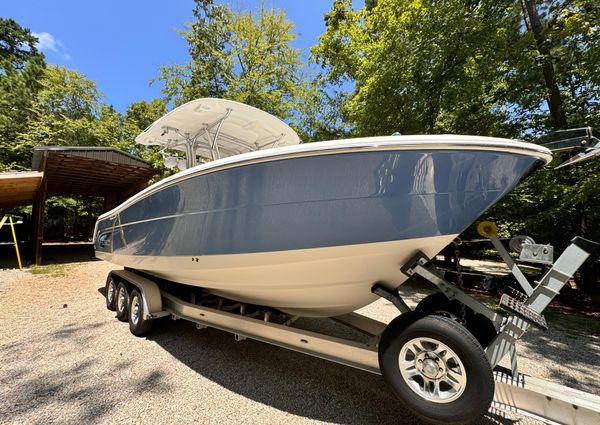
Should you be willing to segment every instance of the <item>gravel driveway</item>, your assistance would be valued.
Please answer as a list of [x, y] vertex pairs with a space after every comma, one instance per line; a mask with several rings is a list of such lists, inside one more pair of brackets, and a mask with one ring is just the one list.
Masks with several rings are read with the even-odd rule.
[[[199, 331], [189, 322], [164, 320], [158, 322], [148, 338], [136, 338], [130, 334], [126, 323], [117, 322], [113, 313], [105, 309], [103, 295], [99, 292], [112, 265], [97, 260], [46, 267], [34, 270], [43, 274], [0, 269], [0, 423], [249, 423], [303, 423], [378, 424], [419, 423], [400, 407], [379, 376], [250, 340], [235, 342], [231, 334], [209, 329]], [[576, 332], [554, 329], [547, 333], [533, 331], [521, 344], [521, 370], [525, 373], [549, 379], [597, 394], [600, 390], [600, 337], [583, 335]], [[387, 322], [395, 315], [394, 307], [382, 300], [362, 309], [363, 313]], [[496, 423], [494, 418], [486, 417], [479, 422], [485, 424]], [[409, 297], [409, 301], [415, 302], [418, 297]]]

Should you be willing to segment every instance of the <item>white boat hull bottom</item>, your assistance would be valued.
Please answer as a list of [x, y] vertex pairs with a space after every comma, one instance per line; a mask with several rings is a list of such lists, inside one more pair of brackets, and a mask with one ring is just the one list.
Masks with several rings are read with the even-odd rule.
[[431, 258], [458, 235], [445, 235], [425, 238], [321, 248], [260, 253], [219, 255], [194, 257], [188, 256], [134, 256], [96, 252], [97, 257], [110, 262], [148, 273], [161, 278], [180, 283], [201, 287], [214, 294], [242, 302], [272, 307], [294, 315], [317, 317], [329, 317], [344, 314], [360, 308], [376, 300], [376, 296], [370, 290], [375, 282], [383, 282], [392, 290], [408, 279], [399, 269], [419, 250]]

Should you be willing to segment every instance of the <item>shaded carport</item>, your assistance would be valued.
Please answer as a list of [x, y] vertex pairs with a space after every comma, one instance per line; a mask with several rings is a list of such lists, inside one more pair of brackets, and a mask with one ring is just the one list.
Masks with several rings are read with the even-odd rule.
[[29, 205], [33, 204], [42, 181], [43, 173], [39, 172], [6, 172], [0, 174], [0, 208], [9, 208]]
[[36, 264], [41, 264], [42, 256], [43, 230], [45, 203], [46, 197], [60, 195], [78, 195], [103, 197], [105, 210], [109, 210], [145, 187], [149, 180], [158, 173], [149, 163], [139, 158], [114, 148], [104, 147], [79, 147], [46, 146], [34, 148], [32, 163], [32, 172], [2, 173], [0, 180], [0, 208], [33, 205], [32, 253]]

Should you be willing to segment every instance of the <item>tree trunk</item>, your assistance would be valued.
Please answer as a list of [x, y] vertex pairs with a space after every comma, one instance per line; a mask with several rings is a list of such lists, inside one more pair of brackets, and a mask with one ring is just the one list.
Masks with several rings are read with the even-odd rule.
[[[589, 295], [596, 295], [600, 294], [600, 288], [598, 284], [598, 269], [596, 261], [596, 255], [592, 255], [591, 258], [582, 265], [579, 270], [581, 279], [580, 288], [583, 292]], [[586, 218], [586, 208], [581, 208], [582, 214], [580, 224], [580, 233], [583, 238], [587, 237], [588, 225], [588, 221]]]
[[566, 116], [563, 109], [561, 96], [557, 85], [549, 43], [538, 13], [535, 0], [521, 0], [521, 3], [527, 28], [534, 36], [537, 48], [542, 58], [541, 64], [547, 93], [547, 102], [554, 124], [554, 130], [566, 128], [567, 124]]

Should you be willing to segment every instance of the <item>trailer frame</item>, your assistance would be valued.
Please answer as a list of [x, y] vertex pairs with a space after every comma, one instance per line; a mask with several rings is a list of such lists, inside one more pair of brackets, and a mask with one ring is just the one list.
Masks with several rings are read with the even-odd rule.
[[[483, 316], [495, 326], [496, 334], [484, 350], [494, 374], [495, 383], [494, 396], [490, 409], [503, 414], [523, 414], [551, 424], [590, 425], [600, 423], [600, 397], [558, 384], [518, 373], [516, 343], [532, 325], [543, 329], [546, 325], [542, 312], [562, 287], [594, 250], [598, 244], [579, 237], [575, 238], [539, 282], [529, 283], [494, 233], [488, 237], [508, 264], [523, 292], [515, 291], [503, 294], [499, 305], [511, 313], [503, 316], [472, 297], [460, 288], [444, 279], [442, 272], [420, 251], [400, 269], [409, 277], [418, 276], [434, 284], [449, 301], [456, 300], [472, 311]], [[183, 293], [190, 299], [185, 299], [170, 289], [172, 284], [181, 289], [181, 285], [148, 276], [136, 270], [111, 270], [106, 281], [123, 282], [131, 290], [137, 287], [142, 297], [142, 320], [151, 321], [168, 315], [174, 320], [181, 319], [194, 322], [198, 329], [209, 327], [232, 333], [238, 342], [249, 338], [377, 374], [381, 374], [378, 347], [379, 339], [388, 324], [354, 313], [329, 318], [366, 336], [362, 341], [343, 338], [294, 327], [297, 316], [288, 316], [275, 320], [278, 312], [268, 307], [252, 306], [211, 295], [213, 301], [207, 305], [204, 296], [208, 294], [200, 288]], [[396, 289], [392, 290], [383, 281], [373, 284], [372, 292], [392, 302], [402, 315], [414, 313], [401, 297]], [[506, 355], [510, 356], [510, 369], [500, 368], [499, 363]]]

